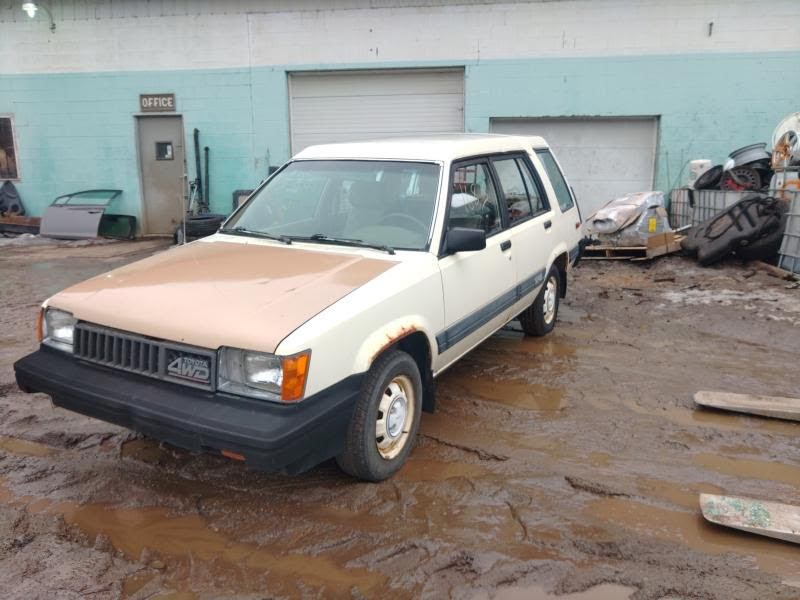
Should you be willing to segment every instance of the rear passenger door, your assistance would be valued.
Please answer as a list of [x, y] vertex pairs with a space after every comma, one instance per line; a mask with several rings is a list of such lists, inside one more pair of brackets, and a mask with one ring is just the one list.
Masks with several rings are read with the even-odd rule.
[[[439, 259], [444, 297], [445, 327], [436, 337], [441, 367], [445, 367], [503, 325], [511, 318], [511, 308], [515, 298], [516, 277], [512, 253], [511, 232], [507, 229], [499, 194], [489, 159], [483, 158], [476, 160], [457, 162], [451, 168], [444, 241]], [[446, 232], [453, 227], [480, 228], [486, 233], [486, 248], [475, 251], [451, 253], [446, 250]]]
[[523, 153], [492, 158], [492, 165], [500, 187], [502, 204], [507, 213], [512, 247], [517, 297], [517, 302], [512, 312], [518, 313], [532, 303], [545, 278], [549, 260], [555, 243], [553, 214], [541, 181], [532, 167], [528, 156]]

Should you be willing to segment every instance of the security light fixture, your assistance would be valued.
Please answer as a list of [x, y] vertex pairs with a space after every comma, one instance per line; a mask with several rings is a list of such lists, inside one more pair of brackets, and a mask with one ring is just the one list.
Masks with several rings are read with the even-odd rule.
[[43, 4], [41, 6], [34, 2], [26, 2], [22, 4], [22, 9], [31, 19], [35, 18], [37, 12], [40, 8], [44, 9], [48, 16], [50, 21], [50, 31], [54, 32], [56, 28], [51, 12], [47, 6]]

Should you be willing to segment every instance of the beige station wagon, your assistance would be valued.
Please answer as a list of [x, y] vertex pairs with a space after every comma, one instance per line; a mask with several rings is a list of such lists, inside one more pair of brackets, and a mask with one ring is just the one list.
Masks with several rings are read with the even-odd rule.
[[545, 335], [554, 328], [570, 270], [580, 255], [581, 221], [574, 197], [550, 149], [542, 138], [473, 134], [458, 134], [316, 146], [301, 152], [263, 183], [214, 235], [155, 255], [71, 287], [46, 300], [41, 312], [40, 349], [14, 364], [20, 389], [48, 394], [56, 405], [130, 428], [188, 450], [216, 452], [262, 469], [299, 473], [331, 457], [352, 476], [373, 481], [388, 478], [402, 466], [412, 449], [423, 411], [435, 410], [434, 378], [509, 321], [517, 317], [527, 335]]

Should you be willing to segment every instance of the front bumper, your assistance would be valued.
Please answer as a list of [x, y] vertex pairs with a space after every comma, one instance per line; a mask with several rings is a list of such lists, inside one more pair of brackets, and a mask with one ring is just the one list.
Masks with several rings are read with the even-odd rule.
[[41, 392], [50, 395], [55, 405], [141, 432], [146, 435], [192, 451], [230, 451], [243, 455], [247, 464], [266, 470], [290, 473], [299, 473], [341, 453], [344, 448], [345, 437], [358, 395], [363, 375], [352, 376], [296, 404], [280, 404], [194, 389], [80, 361], [71, 355], [42, 346], [39, 350], [17, 361], [14, 366], [18, 387], [27, 392]]

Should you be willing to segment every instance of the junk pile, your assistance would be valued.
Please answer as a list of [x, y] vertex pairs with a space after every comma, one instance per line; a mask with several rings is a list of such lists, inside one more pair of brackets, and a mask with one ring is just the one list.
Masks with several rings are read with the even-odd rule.
[[781, 243], [786, 223], [786, 203], [778, 198], [756, 194], [748, 194], [739, 201], [707, 220], [691, 229], [689, 233], [681, 242], [681, 247], [689, 256], [696, 256], [700, 265], [707, 266], [720, 261], [733, 253], [744, 261], [769, 259], [776, 256]]
[[732, 152], [724, 164], [711, 167], [711, 160], [691, 161], [689, 185], [672, 191], [670, 198], [670, 223], [680, 231], [692, 227], [681, 245], [683, 250], [705, 267], [732, 255], [745, 260], [761, 260], [800, 275], [800, 113], [795, 113], [783, 119], [772, 135], [773, 151], [766, 151], [766, 143], [752, 144]]
[[760, 190], [768, 187], [773, 173], [771, 165], [772, 155], [766, 151], [766, 143], [756, 143], [737, 149], [730, 153], [726, 162], [712, 167], [710, 161], [705, 160], [693, 161], [690, 178], [690, 187], [696, 190], [715, 189], [730, 191], [745, 191]]
[[225, 214], [210, 213], [210, 176], [209, 161], [210, 147], [204, 146], [204, 153], [205, 179], [203, 175], [203, 168], [201, 164], [200, 139], [199, 129], [195, 128], [193, 132], [193, 136], [196, 178], [189, 183], [188, 196], [184, 207], [185, 215], [173, 235], [173, 242], [180, 245], [190, 241], [211, 235], [218, 230], [222, 222], [227, 218]]
[[629, 194], [608, 203], [586, 220], [586, 230], [590, 240], [584, 251], [584, 259], [622, 259], [645, 260], [678, 250], [678, 240], [670, 225], [662, 191], [649, 191]]

